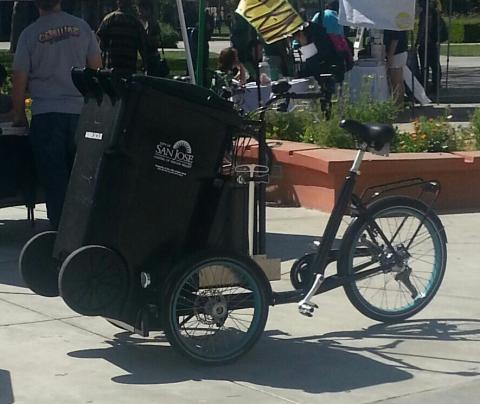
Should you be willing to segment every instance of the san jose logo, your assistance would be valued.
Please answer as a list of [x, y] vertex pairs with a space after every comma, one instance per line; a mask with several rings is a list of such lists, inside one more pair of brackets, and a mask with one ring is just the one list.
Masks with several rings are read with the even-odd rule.
[[164, 142], [160, 142], [156, 147], [154, 155], [154, 159], [186, 168], [191, 168], [193, 164], [194, 158], [192, 151], [191, 145], [185, 140], [179, 140], [172, 145]]

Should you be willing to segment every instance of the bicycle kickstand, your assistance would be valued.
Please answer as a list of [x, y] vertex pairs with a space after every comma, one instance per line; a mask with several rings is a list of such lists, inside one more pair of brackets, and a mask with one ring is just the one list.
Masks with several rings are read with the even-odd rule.
[[322, 274], [317, 274], [314, 283], [309, 291], [303, 300], [301, 300], [298, 304], [299, 313], [308, 317], [312, 317], [315, 309], [319, 307], [314, 303], [310, 301], [315, 295], [323, 282], [325, 278]]

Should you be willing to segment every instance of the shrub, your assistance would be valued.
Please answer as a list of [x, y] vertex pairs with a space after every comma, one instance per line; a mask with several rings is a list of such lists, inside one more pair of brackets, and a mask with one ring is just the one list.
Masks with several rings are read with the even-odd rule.
[[424, 117], [420, 117], [413, 122], [414, 127], [412, 133], [398, 132], [392, 144], [392, 151], [397, 152], [450, 152], [462, 150], [475, 150], [475, 139], [470, 128], [453, 127], [448, 121], [447, 115], [436, 119]]
[[[452, 18], [451, 25], [449, 33], [451, 42], [454, 43], [475, 43], [480, 42], [480, 23], [478, 18], [459, 18], [456, 17]], [[444, 16], [444, 19], [448, 25], [448, 22]]]
[[464, 41], [464, 24], [460, 22], [457, 22], [452, 20], [452, 22], [449, 33], [450, 41], [453, 43], [463, 43]]
[[268, 137], [272, 139], [279, 139], [293, 141], [302, 141], [305, 130], [310, 125], [313, 118], [311, 112], [303, 111], [296, 111], [285, 113], [277, 113], [273, 111], [268, 111], [266, 119]]
[[162, 46], [165, 48], [175, 48], [177, 47], [177, 43], [180, 39], [179, 35], [175, 29], [169, 24], [168, 23], [160, 22], [161, 37], [162, 41]]
[[[398, 110], [393, 101], [379, 102], [374, 102], [367, 97], [362, 97], [355, 104], [346, 99], [341, 103], [333, 105], [331, 120], [325, 120], [318, 104], [312, 104], [307, 110], [301, 111], [295, 110], [288, 113], [268, 112], [267, 117], [267, 137], [277, 139], [313, 143], [323, 147], [345, 148], [350, 149], [355, 147], [355, 143], [351, 135], [339, 127], [339, 122], [342, 118], [358, 120], [364, 122], [374, 122], [391, 123], [395, 120]], [[480, 149], [480, 109], [477, 109], [473, 115], [470, 127], [453, 127], [449, 121], [448, 110], [439, 118], [420, 117], [413, 122], [413, 131], [408, 133], [396, 131], [391, 147], [392, 152], [448, 152]]]
[[364, 122], [373, 122], [392, 123], [396, 117], [398, 110], [393, 101], [379, 102], [372, 101], [369, 96], [361, 96], [354, 104], [346, 95], [340, 103], [334, 103], [330, 120], [325, 119], [319, 104], [312, 103], [306, 112], [296, 110], [286, 113], [278, 113], [272, 112], [267, 115], [267, 136], [271, 138], [307, 142], [326, 147], [349, 148], [354, 148], [355, 144], [351, 135], [339, 127], [340, 120], [344, 118], [358, 120]]
[[466, 24], [464, 27], [464, 42], [469, 43], [476, 43], [480, 42], [480, 23], [475, 23], [477, 24]]
[[476, 141], [476, 149], [480, 151], [480, 108], [478, 108], [474, 113], [471, 120], [471, 129]]

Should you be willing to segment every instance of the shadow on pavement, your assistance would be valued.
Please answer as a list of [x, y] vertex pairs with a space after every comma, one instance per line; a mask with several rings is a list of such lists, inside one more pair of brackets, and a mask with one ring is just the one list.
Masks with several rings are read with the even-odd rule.
[[14, 398], [12, 389], [10, 373], [6, 370], [0, 369], [0, 404], [10, 404], [14, 403]]
[[296, 235], [292, 234], [272, 233], [267, 233], [266, 238], [266, 250], [268, 258], [279, 258], [283, 261], [286, 261], [302, 257], [306, 252], [311, 252], [312, 244], [315, 240], [320, 240], [320, 236]]
[[248, 355], [233, 364], [220, 367], [204, 367], [192, 364], [177, 354], [170, 346], [146, 344], [138, 345], [140, 341], [132, 338], [125, 340], [123, 335], [118, 335], [116, 339], [108, 342], [112, 346], [105, 349], [97, 349], [72, 352], [70, 356], [78, 358], [102, 358], [125, 370], [129, 374], [113, 377], [114, 382], [125, 384], [168, 384], [191, 380], [214, 380], [243, 382], [272, 387], [301, 390], [312, 393], [337, 392], [380, 384], [397, 382], [412, 378], [407, 372], [360, 355], [322, 343], [267, 337], [263, 338]]
[[[119, 332], [109, 343], [109, 348], [77, 351], [68, 354], [73, 358], [104, 359], [124, 370], [128, 374], [112, 377], [113, 381], [124, 384], [165, 384], [191, 380], [219, 380], [251, 383], [256, 385], [305, 391], [310, 393], [339, 392], [365, 387], [398, 382], [413, 378], [409, 370], [418, 370], [469, 377], [478, 376], [480, 372], [470, 371], [454, 372], [448, 369], [455, 359], [429, 356], [425, 354], [424, 358], [445, 359], [445, 370], [421, 368], [408, 362], [408, 355], [402, 357], [394, 348], [408, 340], [455, 341], [480, 341], [480, 320], [460, 319], [431, 320], [411, 321], [396, 325], [377, 324], [360, 331], [334, 332], [323, 335], [304, 338], [291, 338], [280, 331], [268, 331], [251, 352], [234, 364], [215, 368], [194, 365], [181, 357], [169, 345], [159, 344], [165, 342], [164, 336], [146, 339]], [[377, 338], [382, 342], [371, 347], [347, 346], [344, 342], [366, 339], [370, 343]], [[468, 362], [470, 368], [478, 363]], [[419, 355], [411, 355], [417, 359]]]

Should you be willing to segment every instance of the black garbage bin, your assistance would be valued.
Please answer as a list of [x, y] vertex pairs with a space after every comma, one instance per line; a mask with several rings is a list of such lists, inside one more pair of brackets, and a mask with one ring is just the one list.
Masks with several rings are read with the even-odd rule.
[[[231, 144], [231, 132], [242, 123], [231, 105], [208, 90], [182, 82], [134, 75], [128, 82], [118, 81], [111, 74], [86, 71], [74, 73], [76, 84], [85, 96], [86, 101], [76, 133], [77, 152], [57, 235], [50, 233], [48, 245], [53, 251], [48, 274], [42, 273], [42, 288], [36, 288], [35, 279], [28, 279], [29, 268], [21, 268], [27, 283], [35, 292], [49, 296], [56, 295], [58, 278], [59, 292], [69, 306], [81, 314], [100, 315], [132, 323], [137, 322], [138, 312], [149, 300], [141, 290], [141, 274], [149, 274], [148, 283], [160, 285], [176, 258], [189, 251], [206, 247], [211, 239], [211, 227], [218, 221], [217, 206], [225, 197], [220, 173], [223, 156]], [[28, 253], [24, 254], [22, 266], [28, 267]], [[40, 276], [37, 269], [33, 278]]]

